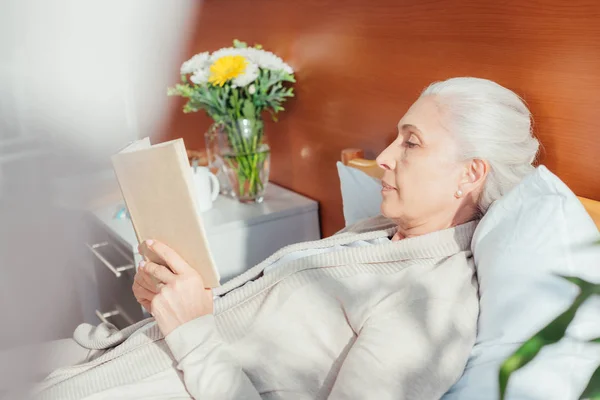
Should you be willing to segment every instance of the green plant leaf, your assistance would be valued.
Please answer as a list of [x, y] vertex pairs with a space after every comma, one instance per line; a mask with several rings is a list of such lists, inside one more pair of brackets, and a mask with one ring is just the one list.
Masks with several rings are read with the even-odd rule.
[[600, 367], [598, 367], [593, 374], [587, 386], [582, 393], [578, 399], [600, 399]]
[[240, 41], [238, 39], [234, 39], [233, 42], [233, 47], [236, 48], [246, 48], [248, 47], [246, 42]]
[[600, 294], [600, 283], [592, 283], [584, 280], [580, 278], [558, 275], [559, 276], [578, 286], [582, 292], [592, 294]]
[[526, 365], [536, 356], [543, 347], [558, 342], [564, 335], [570, 323], [573, 319], [578, 309], [593, 293], [594, 285], [578, 278], [566, 277], [562, 277], [578, 285], [582, 289], [569, 308], [563, 312], [517, 349], [501, 366], [499, 373], [500, 399], [504, 399], [509, 379], [512, 373]]
[[590, 340], [590, 343], [600, 343], [600, 337]]
[[242, 113], [244, 117], [245, 118], [254, 120], [256, 117], [256, 110], [254, 105], [252, 101], [250, 100], [244, 100], [243, 109], [242, 108]]
[[568, 281], [578, 286], [583, 290], [584, 287], [588, 285], [590, 285], [592, 284], [580, 278], [576, 277], [574, 277], [559, 275], [559, 276]]
[[512, 373], [529, 363], [538, 353], [546, 343], [544, 339], [538, 334], [529, 339], [522, 345], [501, 365], [499, 377], [500, 391], [500, 399], [503, 400], [504, 398], [509, 379]]

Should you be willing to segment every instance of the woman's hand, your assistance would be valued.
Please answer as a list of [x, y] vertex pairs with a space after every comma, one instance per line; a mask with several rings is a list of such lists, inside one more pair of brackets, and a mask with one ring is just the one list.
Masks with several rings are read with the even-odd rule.
[[157, 282], [153, 281], [152, 277], [147, 271], [139, 267], [134, 278], [133, 288], [132, 286], [133, 293], [137, 301], [145, 308], [147, 312], [151, 313], [151, 302], [156, 294], [159, 292], [159, 288], [157, 286]]
[[[205, 289], [203, 280], [200, 274], [192, 268], [173, 250], [164, 244], [157, 241], [145, 241], [146, 246], [163, 260], [167, 266], [160, 265], [152, 262], [141, 262], [138, 270], [133, 289], [137, 299], [154, 317], [164, 337], [184, 323], [213, 312], [213, 298], [211, 289]], [[156, 285], [152, 280], [152, 276], [160, 283]]]

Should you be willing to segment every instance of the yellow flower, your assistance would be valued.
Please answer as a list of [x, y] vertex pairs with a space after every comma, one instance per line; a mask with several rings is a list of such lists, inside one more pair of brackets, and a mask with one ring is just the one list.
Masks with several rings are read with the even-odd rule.
[[216, 60], [210, 67], [210, 75], [208, 79], [209, 82], [214, 85], [222, 86], [229, 80], [237, 77], [245, 72], [248, 63], [244, 56], [238, 55], [230, 55], [228, 56], [224, 56]]

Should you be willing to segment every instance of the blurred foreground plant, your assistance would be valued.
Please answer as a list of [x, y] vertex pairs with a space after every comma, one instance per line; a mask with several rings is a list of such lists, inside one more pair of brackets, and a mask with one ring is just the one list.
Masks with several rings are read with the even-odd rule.
[[[563, 278], [575, 284], [580, 288], [580, 292], [573, 302], [571, 306], [518, 348], [510, 357], [505, 360], [500, 369], [499, 377], [500, 399], [504, 400], [509, 379], [512, 373], [521, 368], [533, 360], [543, 347], [557, 342], [563, 338], [568, 327], [580, 306], [589, 298], [595, 295], [600, 295], [600, 284], [591, 283], [576, 277], [572, 277], [560, 276]], [[583, 399], [600, 400], [600, 366], [593, 374], [587, 386], [578, 398]], [[600, 337], [592, 340], [590, 342], [600, 343]]]

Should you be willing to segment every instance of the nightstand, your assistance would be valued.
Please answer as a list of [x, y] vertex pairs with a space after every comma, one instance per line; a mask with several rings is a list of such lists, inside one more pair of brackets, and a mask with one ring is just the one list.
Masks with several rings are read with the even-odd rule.
[[[203, 213], [202, 218], [211, 250], [223, 283], [257, 264], [282, 247], [298, 242], [316, 240], [320, 238], [317, 202], [274, 184], [269, 184], [264, 201], [259, 204], [243, 204], [233, 199], [219, 196], [212, 209]], [[131, 291], [136, 268], [141, 259], [137, 249], [137, 240], [130, 219], [116, 219], [115, 214], [123, 202], [118, 201], [92, 210], [90, 214], [92, 228], [91, 239], [87, 246], [93, 260], [94, 267], [87, 288], [83, 289], [85, 302], [82, 306], [86, 322], [102, 320], [110, 322], [121, 328], [146, 317]]]

